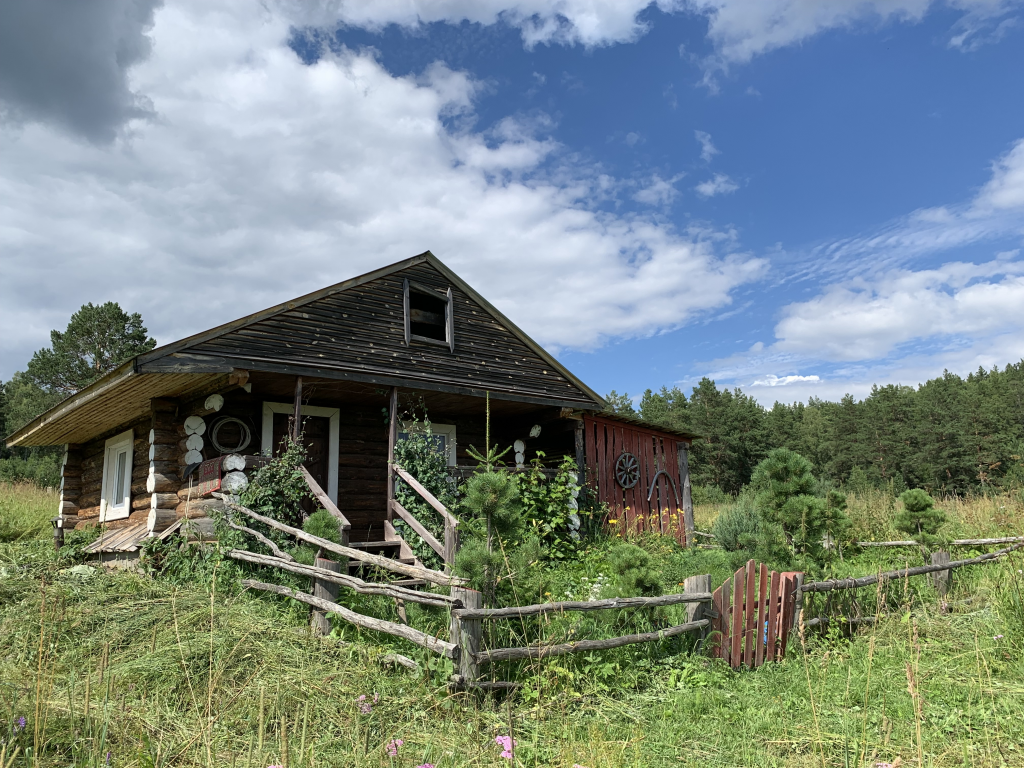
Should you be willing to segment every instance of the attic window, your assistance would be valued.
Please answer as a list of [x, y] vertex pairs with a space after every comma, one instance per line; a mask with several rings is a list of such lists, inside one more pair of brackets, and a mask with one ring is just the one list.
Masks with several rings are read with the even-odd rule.
[[407, 344], [414, 342], [422, 342], [447, 346], [453, 353], [454, 349], [453, 305], [452, 292], [449, 287], [446, 292], [404, 280], [404, 291], [405, 339]]

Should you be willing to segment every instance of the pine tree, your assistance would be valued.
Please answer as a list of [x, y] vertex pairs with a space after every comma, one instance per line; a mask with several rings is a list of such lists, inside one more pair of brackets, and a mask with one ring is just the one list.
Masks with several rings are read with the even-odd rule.
[[895, 518], [895, 528], [908, 534], [926, 550], [930, 549], [941, 544], [943, 540], [937, 535], [939, 530], [945, 523], [947, 518], [944, 512], [934, 507], [934, 499], [922, 489], [914, 489], [906, 491], [899, 496], [904, 508]]
[[127, 314], [115, 301], [99, 305], [85, 304], [71, 318], [65, 332], [51, 330], [51, 348], [38, 350], [28, 364], [27, 375], [41, 388], [50, 393], [66, 397], [76, 393], [101, 376], [131, 357], [152, 350], [156, 345], [155, 340], [150, 337], [139, 313]]

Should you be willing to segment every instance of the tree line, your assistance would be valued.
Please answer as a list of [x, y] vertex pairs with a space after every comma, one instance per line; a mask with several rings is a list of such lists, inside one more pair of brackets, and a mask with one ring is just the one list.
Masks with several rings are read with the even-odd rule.
[[[126, 313], [115, 301], [98, 305], [86, 304], [73, 314], [65, 331], [51, 330], [50, 346], [35, 352], [24, 370], [15, 372], [9, 380], [0, 384], [0, 435], [6, 437], [61, 401], [74, 394], [130, 358], [153, 349], [157, 343], [150, 336], [139, 313]], [[59, 480], [59, 448], [47, 447], [10, 449], [0, 442], [0, 481], [33, 481], [46, 486], [55, 486]]]
[[646, 390], [635, 409], [633, 397], [613, 391], [606, 397], [611, 411], [637, 416], [649, 422], [688, 431], [703, 436], [693, 444], [691, 466], [695, 484], [735, 494], [750, 481], [754, 468], [773, 448], [787, 448], [809, 458], [818, 477], [851, 487], [892, 485], [897, 493], [907, 488], [923, 488], [935, 493], [969, 493], [1024, 485], [1024, 360], [1004, 368], [980, 369], [964, 378], [949, 372], [916, 387], [894, 384], [873, 387], [870, 395], [859, 401], [848, 394], [837, 403], [811, 397], [807, 403], [777, 403], [767, 409], [739, 389], [719, 389], [711, 378], [703, 378], [688, 397], [679, 387]]

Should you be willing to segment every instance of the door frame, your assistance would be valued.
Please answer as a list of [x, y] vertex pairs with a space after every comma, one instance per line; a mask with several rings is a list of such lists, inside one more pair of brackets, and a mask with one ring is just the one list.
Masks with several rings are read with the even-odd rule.
[[[304, 416], [325, 417], [329, 419], [328, 487], [324, 489], [333, 503], [338, 504], [340, 419], [340, 408], [336, 408], [302, 405], [300, 414]], [[273, 446], [273, 419], [275, 414], [294, 414], [294, 403], [264, 402], [262, 412], [262, 427], [261, 444], [263, 455], [272, 456]]]

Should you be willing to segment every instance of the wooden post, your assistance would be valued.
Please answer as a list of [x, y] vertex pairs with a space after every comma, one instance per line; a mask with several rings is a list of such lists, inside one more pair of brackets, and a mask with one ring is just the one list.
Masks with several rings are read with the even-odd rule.
[[[340, 585], [318, 579], [313, 579], [313, 596], [333, 602], [337, 602], [340, 590]], [[326, 612], [315, 608], [312, 613], [312, 621], [311, 628], [314, 635], [323, 636], [329, 635], [331, 628]], [[316, 557], [314, 566], [337, 573], [342, 573], [343, 563]]]
[[459, 549], [459, 535], [457, 527], [447, 518], [445, 518], [444, 527], [443, 557], [445, 565], [445, 572], [451, 572], [453, 569], [455, 557]]
[[[450, 641], [458, 647], [458, 671], [466, 684], [470, 685], [476, 681], [479, 675], [479, 666], [473, 655], [480, 651], [482, 636], [482, 622], [478, 619], [469, 619], [461, 620], [453, 614], [451, 621]], [[452, 587], [451, 595], [461, 600], [464, 607], [478, 609], [483, 607], [483, 593], [474, 590]]]
[[[951, 574], [951, 570], [941, 570], [932, 574], [932, 580], [940, 599], [944, 600], [948, 591], [949, 583]], [[936, 551], [931, 554], [931, 565], [943, 565], [950, 563], [950, 554], [945, 551]]]
[[[685, 577], [684, 584], [684, 594], [692, 594], [696, 593], [705, 594], [712, 592], [712, 579], [710, 574]], [[697, 602], [687, 604], [687, 614], [686, 623], [689, 623], [706, 618], [711, 603]]]
[[584, 423], [581, 418], [577, 423], [575, 429], [575, 442], [576, 460], [578, 471], [577, 485], [582, 489], [585, 485], [585, 462], [586, 460], [584, 442]]
[[297, 443], [301, 440], [301, 431], [302, 433], [301, 420], [302, 390], [302, 378], [300, 375], [296, 380], [294, 398], [294, 409], [292, 423], [292, 440]]
[[397, 387], [392, 387], [390, 396], [389, 417], [388, 452], [387, 481], [386, 518], [389, 522], [393, 520], [393, 511], [391, 502], [394, 498], [395, 483], [394, 478], [394, 469], [395, 447], [397, 442], [398, 426], [398, 392]]
[[795, 574], [794, 588], [795, 592], [795, 605], [793, 613], [793, 618], [792, 629], [794, 632], [798, 631], [801, 622], [804, 603], [804, 593], [802, 589], [804, 578], [803, 572]]
[[684, 524], [687, 546], [693, 546], [695, 542], [695, 529], [690, 476], [688, 465], [688, 444], [680, 441], [677, 445], [677, 459], [684, 516]]

